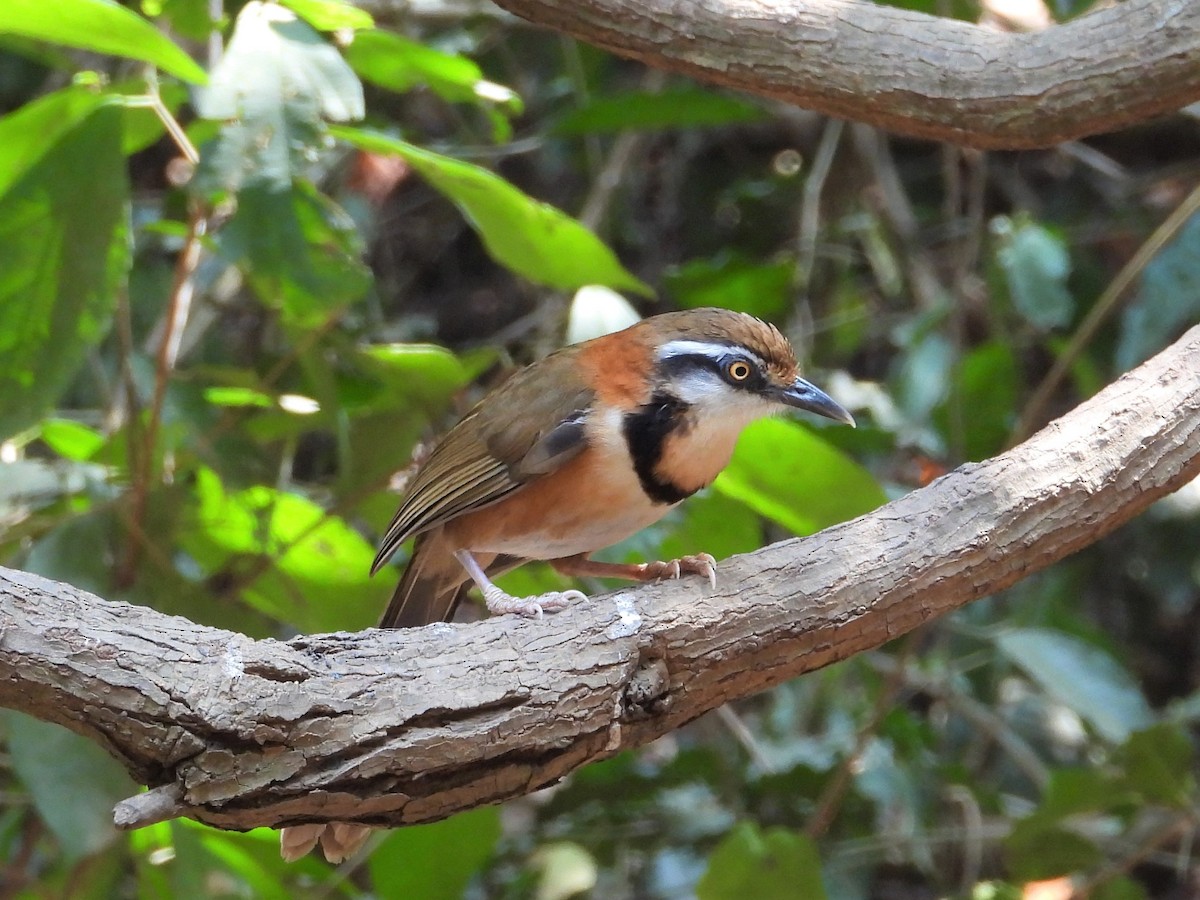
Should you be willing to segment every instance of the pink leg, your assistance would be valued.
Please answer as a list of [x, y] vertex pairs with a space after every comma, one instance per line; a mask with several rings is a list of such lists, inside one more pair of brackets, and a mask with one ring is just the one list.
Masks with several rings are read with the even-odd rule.
[[549, 561], [551, 565], [558, 571], [564, 574], [578, 576], [613, 577], [637, 581], [650, 581], [663, 578], [676, 579], [685, 574], [696, 574], [706, 577], [712, 587], [716, 587], [715, 559], [706, 552], [669, 561], [655, 561], [639, 564], [607, 563], [588, 559], [586, 554]]
[[514, 613], [529, 617], [542, 618], [544, 612], [555, 612], [564, 609], [573, 601], [586, 599], [586, 595], [576, 589], [559, 592], [551, 592], [526, 598], [513, 597], [492, 582], [469, 551], [459, 549], [454, 555], [482, 592], [487, 609], [494, 614], [503, 614]]

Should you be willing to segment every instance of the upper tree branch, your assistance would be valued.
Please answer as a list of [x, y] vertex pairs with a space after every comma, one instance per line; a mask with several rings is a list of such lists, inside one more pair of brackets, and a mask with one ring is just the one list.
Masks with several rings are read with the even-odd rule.
[[1200, 5], [1190, 0], [1128, 0], [1038, 33], [1005, 33], [963, 22], [859, 0], [712, 0], [684, 3], [662, 0], [494, 0], [500, 6], [531, 21], [651, 65], [898, 132], [984, 148], [1022, 148], [1044, 146], [1142, 121], [1200, 100]]
[[588, 762], [645, 743], [722, 704], [885, 642], [929, 619], [1010, 584], [1096, 540], [1200, 472], [1200, 326], [1181, 341], [1012, 451], [980, 464], [970, 464], [869, 515], [800, 541], [787, 541], [721, 564], [715, 592], [700, 578], [630, 589], [590, 600], [543, 621], [501, 617], [466, 625], [302, 637], [286, 642], [258, 641], [136, 607], [113, 603], [34, 576], [0, 568], [0, 703], [70, 727], [102, 743], [146, 783], [168, 786], [123, 809], [122, 822], [137, 825], [167, 815], [188, 815], [221, 827], [241, 828], [315, 820], [410, 824], [535, 790]]

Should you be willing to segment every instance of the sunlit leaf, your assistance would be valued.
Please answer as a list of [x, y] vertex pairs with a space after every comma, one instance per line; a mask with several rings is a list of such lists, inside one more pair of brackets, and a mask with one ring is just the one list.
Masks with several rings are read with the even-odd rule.
[[148, 21], [111, 0], [5, 0], [3, 14], [0, 18], [0, 33], [16, 34], [100, 53], [126, 57], [150, 63], [186, 81], [202, 84], [207, 78], [203, 69]]
[[559, 289], [572, 290], [588, 284], [599, 284], [649, 295], [651, 289], [621, 266], [610, 249], [585, 226], [551, 206], [533, 200], [505, 180], [485, 169], [422, 149], [388, 136], [345, 127], [330, 129], [338, 137], [368, 152], [401, 156], [442, 193], [454, 202], [479, 234], [492, 257], [510, 269], [534, 281]]
[[368, 29], [373, 27], [374, 22], [370, 14], [340, 0], [279, 0], [284, 5], [291, 9], [315, 28], [322, 31], [336, 31], [346, 29]]
[[1066, 633], [1043, 628], [1015, 628], [1003, 631], [995, 638], [998, 648], [1037, 683], [1044, 691], [1064, 704], [1088, 722], [1106, 739], [1117, 742], [1125, 741], [1133, 731], [1148, 727], [1153, 721], [1152, 712], [1133, 678], [1110, 655], [1098, 648]]
[[713, 484], [718, 492], [741, 501], [760, 514], [772, 519], [798, 535], [806, 535], [872, 510], [887, 501], [884, 492], [869, 472], [804, 426], [781, 419], [767, 419], [753, 424], [744, 431], [731, 462]]
[[357, 35], [355, 39], [346, 49], [346, 59], [361, 77], [381, 87], [402, 93], [418, 86], [425, 86], [449, 102], [472, 102], [487, 101], [503, 103], [511, 107], [513, 112], [521, 112], [520, 100], [514, 92], [486, 80], [478, 65], [466, 57], [442, 51], [391, 32], [376, 30]]
[[340, 518], [326, 513], [317, 505], [299, 495], [262, 486], [227, 493], [215, 472], [201, 469], [196, 480], [196, 505], [181, 543], [208, 574], [227, 572], [232, 579], [246, 578], [241, 594], [252, 607], [308, 631], [354, 630], [371, 624], [379, 614], [390, 588], [383, 579], [370, 580], [369, 569], [374, 556], [373, 548]]
[[63, 419], [50, 419], [41, 424], [41, 438], [54, 452], [68, 459], [83, 461], [90, 459], [107, 442], [105, 436], [94, 430], [77, 422]]
[[638, 92], [597, 98], [561, 116], [552, 128], [555, 133], [566, 135], [619, 132], [629, 130], [654, 130], [674, 128], [709, 127], [762, 120], [767, 115], [761, 107], [732, 96], [691, 88], [658, 93]]
[[762, 830], [752, 822], [743, 822], [735, 827], [721, 842], [711, 854], [707, 869], [696, 888], [698, 900], [791, 900], [801, 897], [811, 900], [822, 900], [826, 897], [817, 849], [811, 840], [802, 834], [779, 827]]
[[0, 197], [53, 147], [57, 141], [77, 126], [100, 106], [112, 100], [88, 88], [70, 87], [42, 96], [0, 119]]
[[0, 438], [35, 423], [69, 385], [89, 348], [104, 336], [129, 259], [128, 185], [121, 145], [121, 111], [111, 105], [97, 109], [55, 144], [0, 200]]
[[250, 0], [239, 14], [234, 34], [208, 86], [198, 97], [198, 109], [203, 117], [223, 122], [218, 138], [202, 149], [202, 161], [195, 180], [195, 189], [204, 193], [239, 190], [246, 185], [282, 191], [290, 187], [292, 178], [306, 170], [323, 139], [323, 120], [350, 121], [365, 114], [361, 83], [339, 53], [311, 27], [282, 6]]

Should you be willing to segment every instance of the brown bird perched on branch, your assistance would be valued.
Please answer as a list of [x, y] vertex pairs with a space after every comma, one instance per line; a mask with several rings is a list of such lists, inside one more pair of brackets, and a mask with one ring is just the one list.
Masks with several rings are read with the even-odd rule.
[[[853, 425], [852, 415], [800, 375], [792, 346], [776, 328], [748, 315], [711, 307], [654, 316], [618, 332], [564, 348], [517, 373], [480, 401], [438, 444], [417, 473], [383, 539], [371, 573], [378, 571], [407, 539], [416, 536], [413, 555], [381, 621], [381, 627], [411, 627], [449, 619], [472, 581], [481, 591], [489, 611], [538, 616], [584, 597], [579, 591], [556, 592], [525, 598], [512, 597], [492, 582], [493, 576], [530, 560], [545, 560], [565, 574], [622, 577], [641, 581], [699, 573], [715, 584], [715, 560], [706, 553], [667, 562], [617, 564], [592, 561], [588, 554], [618, 542], [660, 519], [684, 499], [711, 483], [729, 461], [741, 430], [750, 422], [792, 406]], [[283, 855], [298, 859], [319, 841], [333, 862], [357, 850], [369, 829], [344, 823], [283, 829]]]

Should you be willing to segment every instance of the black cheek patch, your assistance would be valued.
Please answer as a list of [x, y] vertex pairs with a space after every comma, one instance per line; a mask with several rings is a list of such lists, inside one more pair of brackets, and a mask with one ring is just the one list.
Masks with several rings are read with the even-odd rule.
[[673, 483], [660, 477], [656, 472], [667, 437], [673, 433], [687, 428], [688, 405], [677, 398], [665, 393], [656, 393], [646, 405], [624, 416], [622, 427], [634, 468], [643, 489], [654, 502], [670, 505], [680, 502], [695, 492], [683, 490]]

